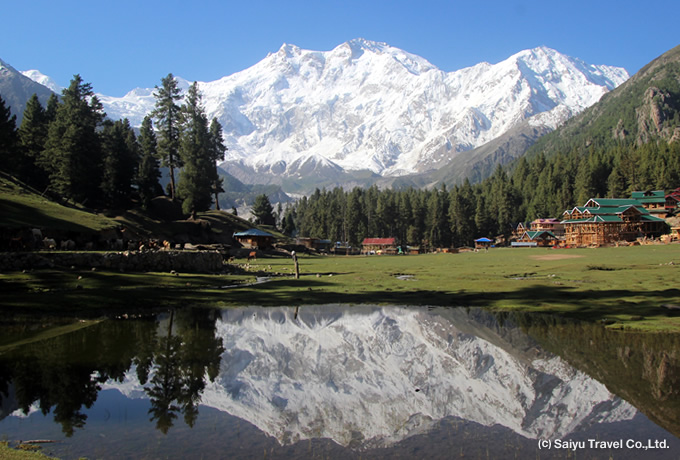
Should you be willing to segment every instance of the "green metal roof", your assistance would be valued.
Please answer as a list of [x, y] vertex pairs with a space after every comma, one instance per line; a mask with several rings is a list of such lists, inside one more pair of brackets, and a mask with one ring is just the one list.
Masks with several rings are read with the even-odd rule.
[[632, 192], [632, 198], [638, 200], [642, 201], [648, 199], [665, 199], [665, 195], [666, 195], [664, 190], [656, 190], [654, 191], [636, 191]]
[[551, 232], [549, 231], [528, 231], [524, 233], [529, 237], [530, 240], [538, 239], [537, 238], [543, 235], [548, 235], [546, 236], [556, 239], [558, 238]]
[[586, 204], [590, 203], [591, 201], [595, 203], [600, 207], [608, 207], [631, 206], [637, 206], [642, 207], [642, 203], [638, 200], [634, 199], [610, 198], [591, 198]]

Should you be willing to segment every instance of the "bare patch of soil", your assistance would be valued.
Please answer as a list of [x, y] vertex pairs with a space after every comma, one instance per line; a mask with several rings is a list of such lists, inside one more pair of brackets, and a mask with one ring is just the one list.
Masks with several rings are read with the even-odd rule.
[[531, 256], [532, 259], [537, 260], [545, 261], [558, 260], [578, 258], [584, 257], [583, 255], [567, 254], [559, 253], [550, 254], [537, 256]]

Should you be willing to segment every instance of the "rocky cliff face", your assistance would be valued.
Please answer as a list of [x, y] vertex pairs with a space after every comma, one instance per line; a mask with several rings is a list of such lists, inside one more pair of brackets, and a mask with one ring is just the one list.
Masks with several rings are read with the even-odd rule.
[[647, 143], [654, 139], [661, 138], [669, 141], [680, 140], [680, 126], [672, 122], [674, 117], [678, 114], [677, 96], [666, 90], [662, 90], [654, 86], [650, 86], [645, 92], [641, 104], [636, 110], [638, 131], [637, 140], [638, 146]]

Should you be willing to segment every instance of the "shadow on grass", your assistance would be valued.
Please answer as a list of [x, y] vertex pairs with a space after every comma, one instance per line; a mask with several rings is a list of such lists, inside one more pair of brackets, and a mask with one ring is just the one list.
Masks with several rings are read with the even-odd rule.
[[362, 304], [426, 305], [460, 307], [512, 307], [528, 311], [540, 311], [557, 312], [565, 316], [591, 321], [605, 321], [616, 315], [628, 315], [635, 318], [655, 316], [680, 317], [680, 310], [664, 308], [666, 304], [680, 303], [680, 289], [669, 289], [654, 291], [623, 289], [599, 290], [586, 290], [560, 286], [551, 287], [539, 286], [526, 287], [510, 291], [492, 292], [429, 290], [412, 289], [408, 290], [366, 290], [339, 292], [329, 283], [316, 279], [293, 280], [284, 279], [257, 286], [231, 290], [225, 298], [225, 302], [236, 304], [253, 304], [267, 306], [335, 303]]
[[[680, 289], [649, 290], [609, 289], [588, 290], [564, 286], [530, 286], [504, 291], [475, 291], [447, 289], [436, 290], [418, 289], [416, 285], [404, 285], [388, 287], [332, 282], [328, 275], [343, 275], [348, 273], [330, 272], [303, 276], [297, 280], [290, 277], [274, 277], [263, 283], [251, 283], [240, 279], [241, 286], [228, 277], [183, 274], [176, 277], [163, 274], [124, 274], [108, 272], [46, 271], [31, 274], [29, 280], [0, 282], [0, 286], [6, 293], [0, 311], [13, 312], [23, 311], [54, 315], [85, 314], [90, 317], [100, 312], [146, 310], [161, 308], [192, 306], [219, 307], [245, 305], [278, 306], [321, 305], [330, 303], [459, 307], [475, 307], [555, 313], [568, 317], [595, 322], [610, 322], [624, 320], [656, 319], [659, 323], [668, 317], [680, 317], [680, 310], [664, 308], [666, 304], [680, 305]], [[268, 276], [267, 272], [248, 275]]]

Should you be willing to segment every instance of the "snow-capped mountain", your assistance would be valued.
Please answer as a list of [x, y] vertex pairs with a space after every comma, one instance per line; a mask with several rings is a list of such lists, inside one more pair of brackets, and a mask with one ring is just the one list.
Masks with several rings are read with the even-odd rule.
[[35, 82], [40, 84], [46, 87], [58, 95], [62, 92], [64, 88], [59, 85], [50, 77], [44, 74], [37, 70], [27, 70], [20, 73], [29, 78]]
[[[221, 410], [248, 421], [285, 444], [313, 438], [331, 438], [343, 446], [364, 447], [389, 446], [406, 438], [424, 432], [444, 417], [456, 417], [486, 426], [501, 425], [527, 438], [557, 439], [594, 424], [630, 420], [637, 412], [635, 408], [610, 393], [605, 386], [573, 368], [560, 358], [542, 351], [519, 332], [499, 333], [489, 315], [480, 318], [473, 312], [407, 307], [326, 307], [301, 307], [299, 314], [292, 308], [251, 308], [225, 311], [216, 331], [224, 346], [219, 375], [203, 392], [200, 404]], [[146, 397], [132, 369], [124, 383], [110, 382], [105, 387], [118, 389], [130, 397]]]
[[[444, 72], [420, 57], [382, 43], [357, 38], [326, 52], [305, 50], [286, 44], [250, 68], [212, 82], [199, 82], [208, 116], [217, 118], [224, 128], [225, 142], [229, 149], [223, 167], [244, 181], [258, 182], [243, 176], [253, 174], [281, 177], [301, 175], [299, 165], [332, 172], [366, 170], [384, 176], [398, 176], [436, 169], [450, 162], [452, 158], [485, 144], [523, 123], [550, 129], [599, 100], [602, 95], [625, 81], [629, 76], [623, 68], [589, 64], [545, 47], [522, 51], [497, 64], [483, 63], [453, 72]], [[109, 116], [114, 119], [126, 117], [136, 126], [154, 107], [153, 89], [138, 88], [120, 98], [99, 95]], [[187, 88], [189, 83], [180, 79], [180, 87]]]
[[49, 89], [42, 85], [25, 76], [10, 65], [0, 59], [0, 96], [5, 101], [5, 105], [10, 107], [11, 113], [17, 117], [16, 124], [20, 126], [27, 101], [30, 99], [33, 94], [37, 95], [40, 102], [45, 106], [52, 93]]

